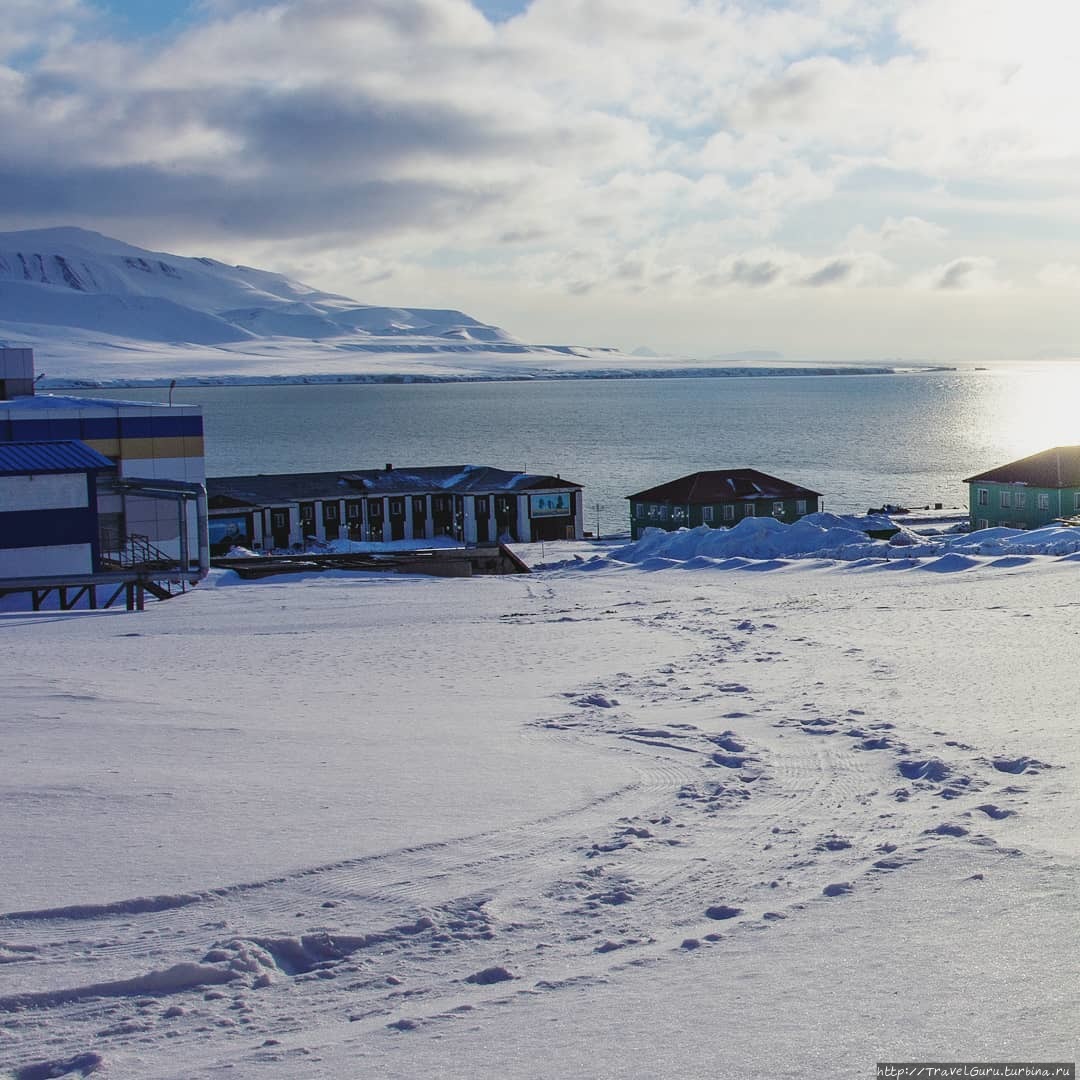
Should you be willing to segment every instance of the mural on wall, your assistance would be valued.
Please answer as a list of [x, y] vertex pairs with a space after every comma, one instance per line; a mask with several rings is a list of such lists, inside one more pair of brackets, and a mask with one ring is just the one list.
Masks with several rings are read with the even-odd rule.
[[572, 515], [570, 493], [558, 493], [529, 496], [529, 512], [531, 518], [550, 517], [563, 517]]
[[250, 538], [248, 534], [248, 519], [246, 514], [226, 517], [211, 517], [208, 523], [210, 547], [212, 555], [225, 555], [232, 548], [238, 546], [250, 547]]

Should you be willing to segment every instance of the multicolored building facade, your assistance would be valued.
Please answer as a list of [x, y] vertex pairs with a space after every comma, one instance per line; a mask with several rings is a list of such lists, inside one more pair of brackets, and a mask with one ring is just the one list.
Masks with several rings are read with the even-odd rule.
[[[205, 493], [200, 514], [187, 512], [205, 484], [205, 471], [202, 415], [200, 406], [147, 403], [34, 393], [32, 350], [26, 349], [0, 349], [0, 415], [0, 443], [26, 443], [76, 440], [109, 460], [113, 468], [97, 473], [97, 509], [103, 554], [120, 549], [135, 535], [171, 557], [200, 550], [198, 518], [205, 517]], [[0, 577], [12, 576], [0, 569]]]

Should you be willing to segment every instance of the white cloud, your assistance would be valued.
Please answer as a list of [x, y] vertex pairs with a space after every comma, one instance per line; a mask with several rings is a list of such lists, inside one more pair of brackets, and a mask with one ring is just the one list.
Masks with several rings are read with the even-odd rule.
[[1080, 290], [1080, 265], [1069, 263], [1053, 262], [1047, 264], [1040, 269], [1037, 275], [1038, 282], [1052, 289]]
[[958, 291], [975, 291], [996, 290], [1007, 287], [1009, 283], [998, 280], [996, 260], [983, 256], [963, 256], [938, 266], [916, 277], [914, 283], [917, 287], [949, 292]]
[[948, 231], [945, 227], [916, 216], [909, 215], [902, 218], [887, 217], [877, 229], [870, 229], [860, 224], [849, 233], [848, 239], [852, 247], [864, 250], [882, 250], [940, 248], [947, 239]]
[[1072, 223], [1080, 133], [1064, 103], [1077, 95], [1080, 18], [1065, 3], [1037, 0], [1026, 6], [953, 0], [536, 0], [519, 16], [496, 25], [465, 0], [202, 0], [203, 21], [163, 39], [119, 42], [105, 39], [92, 8], [75, 0], [10, 0], [0, 34], [0, 120], [5, 136], [0, 223], [5, 229], [72, 221], [159, 248], [204, 249], [239, 262], [265, 257], [281, 268], [311, 267], [323, 286], [346, 292], [404, 285], [431, 291], [400, 302], [441, 304], [440, 290], [473, 299], [481, 317], [508, 321], [485, 306], [503, 282], [586, 302], [648, 290], [657, 297], [796, 293], [813, 319], [813, 294], [905, 288], [948, 293], [993, 288], [1048, 263], [1006, 219]]

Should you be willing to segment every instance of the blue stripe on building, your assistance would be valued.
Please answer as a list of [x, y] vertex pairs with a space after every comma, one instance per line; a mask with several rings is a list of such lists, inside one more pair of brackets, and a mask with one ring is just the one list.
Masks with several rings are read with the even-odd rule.
[[96, 440], [128, 438], [162, 438], [184, 436], [201, 436], [203, 432], [202, 417], [198, 415], [135, 417], [97, 417], [60, 419], [38, 418], [0, 419], [0, 441], [26, 441], [67, 439]]
[[33, 547], [45, 547], [80, 544], [96, 544], [98, 521], [96, 508], [65, 508], [59, 509], [16, 511], [0, 514], [0, 550]]

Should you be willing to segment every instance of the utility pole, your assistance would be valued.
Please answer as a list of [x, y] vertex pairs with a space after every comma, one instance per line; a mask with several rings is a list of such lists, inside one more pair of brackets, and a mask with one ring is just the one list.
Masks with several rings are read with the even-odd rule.
[[597, 502], [595, 506], [596, 514], [596, 538], [597, 540], [601, 539], [600, 526], [600, 516], [601, 504]]

